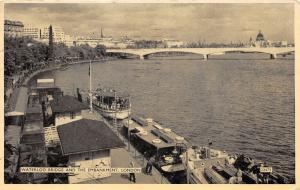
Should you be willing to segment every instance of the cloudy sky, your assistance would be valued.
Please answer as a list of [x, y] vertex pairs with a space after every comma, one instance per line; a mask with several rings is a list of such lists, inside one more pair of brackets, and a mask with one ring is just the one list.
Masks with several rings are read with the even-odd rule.
[[159, 39], [163, 38], [187, 41], [226, 42], [248, 41], [251, 35], [254, 39], [260, 29], [268, 40], [283, 40], [294, 41], [294, 8], [293, 4], [116, 4], [112, 4], [5, 4], [5, 19], [18, 20], [23, 22], [25, 26], [42, 26], [51, 24], [63, 27], [65, 33], [72, 35], [81, 36], [89, 35], [93, 33], [99, 33], [102, 26], [105, 35], [116, 37], [124, 36], [133, 37], [141, 37], [149, 39]]

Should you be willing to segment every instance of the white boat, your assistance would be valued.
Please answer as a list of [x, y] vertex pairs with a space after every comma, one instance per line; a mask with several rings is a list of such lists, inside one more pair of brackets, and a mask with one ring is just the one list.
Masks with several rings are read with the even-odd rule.
[[[117, 93], [115, 90], [109, 89], [96, 89], [96, 90], [92, 92], [92, 99], [93, 97], [92, 103], [93, 107], [104, 117], [106, 117], [112, 119], [116, 118], [117, 119], [122, 120], [128, 118], [131, 113], [131, 106], [129, 98], [129, 95]], [[88, 99], [89, 102], [89, 96], [87, 99]]]
[[122, 110], [114, 110], [104, 109], [100, 107], [94, 103], [93, 104], [93, 105], [97, 111], [99, 111], [102, 116], [113, 119], [114, 118], [121, 120], [128, 118], [131, 112], [130, 113], [130, 109]]

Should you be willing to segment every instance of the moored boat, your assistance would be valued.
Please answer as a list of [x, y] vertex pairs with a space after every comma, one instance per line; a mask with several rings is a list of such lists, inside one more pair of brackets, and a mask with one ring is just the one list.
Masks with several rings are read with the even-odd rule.
[[155, 158], [154, 166], [160, 172], [172, 183], [183, 183], [182, 178], [185, 172], [185, 166], [182, 160], [182, 154], [185, 153], [188, 142], [182, 137], [177, 134], [169, 128], [163, 127], [162, 125], [150, 118], [145, 119], [145, 118], [133, 116], [129, 119], [122, 120], [123, 128], [122, 132], [124, 136], [128, 138], [133, 145], [139, 152], [143, 154], [146, 159]]
[[146, 119], [140, 117], [132, 116], [130, 119], [122, 121], [123, 125], [123, 135], [126, 136], [139, 152], [143, 153], [146, 158], [155, 157], [155, 162], [154, 166], [165, 176], [169, 179], [171, 183], [183, 183], [206, 184], [285, 184], [294, 183], [294, 180], [286, 177], [278, 173], [270, 166], [263, 162], [251, 158], [242, 154], [230, 154], [225, 151], [211, 148], [213, 142], [209, 141], [208, 146], [199, 147], [193, 145], [177, 134], [173, 130], [164, 127], [150, 118]]
[[[189, 183], [202, 184], [286, 184], [291, 183], [294, 181], [274, 171], [272, 167], [268, 166], [267, 164], [253, 159], [247, 156], [240, 154], [231, 155], [223, 151], [212, 149], [208, 146], [209, 147], [198, 147], [194, 146], [188, 150], [188, 163]], [[186, 160], [186, 156], [182, 159]]]
[[[121, 120], [127, 118], [131, 113], [130, 95], [118, 93], [115, 90], [111, 89], [100, 89], [100, 88], [93, 91], [92, 92], [92, 104], [95, 109], [104, 117], [112, 119], [116, 118], [117, 119]], [[82, 97], [81, 92], [80, 94], [78, 90], [78, 97]], [[91, 98], [87, 97], [87, 102], [91, 101], [89, 99]]]

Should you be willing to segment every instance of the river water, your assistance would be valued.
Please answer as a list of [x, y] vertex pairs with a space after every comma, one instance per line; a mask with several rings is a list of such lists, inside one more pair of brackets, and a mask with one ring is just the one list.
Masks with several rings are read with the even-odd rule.
[[[250, 54], [235, 54], [212, 56], [207, 61], [201, 60], [196, 56], [190, 55], [179, 57], [153, 57], [148, 60], [121, 60], [93, 63], [93, 87], [112, 87], [118, 91], [130, 93], [134, 114], [153, 118], [165, 126], [170, 128], [196, 145], [207, 145], [209, 137], [213, 142], [212, 147], [236, 153], [243, 153], [259, 160], [267, 161], [277, 171], [291, 177], [295, 177], [295, 107], [294, 84], [294, 59], [284, 58], [273, 60], [269, 59], [269, 55], [248, 53]], [[59, 70], [43, 73], [37, 77], [42, 78], [55, 78], [57, 85], [61, 87], [66, 94], [74, 95], [77, 87], [88, 90], [88, 64], [73, 65], [72, 67], [65, 71]]]

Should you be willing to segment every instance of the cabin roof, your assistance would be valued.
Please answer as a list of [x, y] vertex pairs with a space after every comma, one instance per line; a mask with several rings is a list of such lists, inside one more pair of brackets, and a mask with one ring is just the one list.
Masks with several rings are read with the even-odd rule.
[[78, 111], [86, 109], [88, 109], [88, 106], [80, 102], [74, 97], [66, 95], [65, 96], [59, 97], [50, 102], [51, 108], [52, 108], [52, 112], [57, 113], [71, 112]]
[[[149, 144], [150, 144], [158, 149], [172, 147], [176, 146], [176, 143], [187, 143], [187, 141], [183, 138], [183, 140], [176, 139], [178, 138], [182, 138], [182, 137], [177, 134], [171, 130], [167, 128], [163, 128], [160, 124], [152, 120], [153, 121], [148, 124], [146, 120], [146, 119], [139, 117], [135, 116], [131, 116], [133, 117], [129, 123], [129, 129], [132, 130], [136, 129], [140, 133], [136, 133], [136, 136], [145, 142]], [[128, 121], [123, 121], [123, 127], [128, 128]], [[158, 139], [161, 140], [159, 143], [154, 143], [153, 141]], [[169, 130], [167, 131], [164, 130]], [[145, 134], [142, 133], [147, 133]]]
[[99, 89], [95, 90], [95, 92], [97, 95], [101, 95], [107, 97], [115, 97], [115, 95], [120, 98], [128, 98], [130, 95], [128, 93], [124, 92], [115, 92], [114, 90], [102, 89]]
[[64, 155], [76, 154], [86, 152], [96, 151], [124, 147], [125, 145], [119, 138], [119, 137], [112, 132], [112, 131], [104, 122], [100, 121], [85, 119], [81, 119], [76, 121], [61, 125], [57, 127], [62, 149]]
[[39, 133], [34, 133], [36, 134], [23, 134], [21, 139], [21, 143], [24, 144], [43, 144], [44, 140], [43, 134]]

